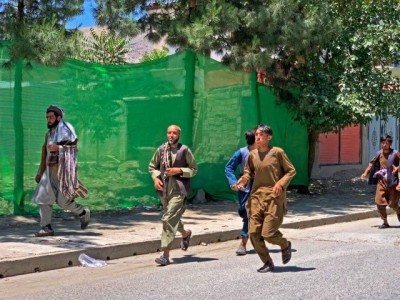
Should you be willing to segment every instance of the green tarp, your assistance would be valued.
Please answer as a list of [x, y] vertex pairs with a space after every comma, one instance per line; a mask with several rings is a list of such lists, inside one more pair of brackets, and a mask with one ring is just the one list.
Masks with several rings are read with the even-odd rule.
[[[297, 174], [291, 184], [307, 185], [307, 133], [305, 128], [292, 121], [291, 113], [282, 104], [278, 104], [273, 94], [263, 86], [257, 84], [255, 76], [244, 72], [235, 72], [218, 62], [190, 51], [186, 51], [152, 62], [119, 66], [94, 64], [69, 59], [62, 67], [54, 68], [33, 64], [31, 68], [24, 68], [22, 74], [22, 112], [20, 116], [23, 126], [23, 155], [16, 153], [13, 108], [15, 91], [15, 69], [0, 68], [0, 214], [13, 214], [17, 205], [26, 212], [36, 212], [36, 207], [29, 201], [35, 186], [34, 178], [40, 161], [40, 153], [46, 130], [45, 110], [51, 104], [58, 104], [66, 110], [65, 119], [74, 125], [79, 138], [79, 178], [90, 190], [90, 197], [80, 201], [95, 210], [110, 210], [141, 205], [154, 205], [159, 202], [146, 168], [155, 149], [166, 140], [166, 127], [172, 123], [182, 127], [182, 142], [191, 147], [199, 164], [199, 173], [193, 180], [194, 190], [202, 189], [213, 199], [235, 199], [235, 193], [230, 190], [224, 174], [224, 166], [235, 150], [245, 145], [244, 132], [260, 123], [270, 124], [274, 131], [273, 144], [284, 148], [297, 169]], [[13, 198], [14, 182], [16, 161], [23, 162], [23, 202]], [[7, 58], [5, 45], [0, 53], [0, 61], [5, 62]]]

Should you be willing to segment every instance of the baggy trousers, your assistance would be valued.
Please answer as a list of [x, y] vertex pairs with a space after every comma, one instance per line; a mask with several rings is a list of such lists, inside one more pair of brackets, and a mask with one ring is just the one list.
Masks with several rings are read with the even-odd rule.
[[[57, 174], [58, 172], [58, 165], [52, 167], [48, 167], [49, 169], [50, 184], [55, 196], [55, 201], [62, 209], [71, 211], [73, 214], [77, 215], [81, 214], [84, 210], [83, 206], [75, 202], [74, 199], [66, 199], [62, 193], [59, 189], [59, 182]], [[52, 204], [39, 204], [40, 224], [41, 227], [51, 224], [52, 214]]]
[[169, 250], [175, 237], [177, 231], [182, 232], [184, 231], [184, 227], [181, 218], [186, 208], [186, 196], [176, 193], [174, 193], [164, 200], [164, 199], [161, 200], [163, 204], [164, 211], [161, 219], [162, 221], [161, 248], [164, 250]]
[[[376, 205], [381, 219], [382, 219], [384, 223], [387, 223], [387, 214], [386, 205]], [[400, 215], [400, 208], [397, 204], [393, 202], [392, 204], [392, 201], [390, 205], [389, 203], [389, 207], [393, 209], [397, 215]]]
[[272, 244], [279, 245], [283, 249], [287, 247], [288, 245], [287, 239], [285, 239], [279, 229], [283, 221], [285, 210], [284, 200], [282, 196], [276, 198], [270, 193], [263, 193], [255, 191], [250, 197], [246, 205], [249, 218], [249, 233], [251, 242], [255, 250], [264, 264], [268, 261], [272, 262], [268, 249], [266, 246], [265, 241]]
[[386, 207], [388, 206], [393, 209], [396, 214], [399, 215], [400, 213], [399, 201], [399, 197], [400, 193], [397, 191], [395, 187], [386, 187], [385, 183], [381, 181], [379, 181], [377, 187], [375, 197], [375, 202], [380, 216], [384, 223], [387, 223], [387, 214]]

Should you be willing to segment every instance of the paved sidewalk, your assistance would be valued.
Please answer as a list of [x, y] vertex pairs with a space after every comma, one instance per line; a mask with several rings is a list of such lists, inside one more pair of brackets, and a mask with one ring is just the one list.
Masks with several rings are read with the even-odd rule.
[[[80, 253], [85, 253], [95, 258], [106, 260], [155, 252], [159, 252], [161, 227], [161, 213], [155, 209], [142, 207], [129, 211], [106, 213], [92, 213], [92, 220], [87, 230], [81, 231], [79, 220], [66, 213], [56, 214], [52, 225], [56, 232], [56, 237], [37, 238], [32, 235], [39, 229], [38, 218], [17, 216], [5, 217], [0, 217], [0, 278], [23, 274], [79, 265], [78, 257]], [[288, 193], [289, 202], [287, 215], [284, 221], [283, 228], [292, 228], [296, 229], [361, 219], [378, 216], [373, 203], [373, 189], [364, 186], [360, 189], [355, 188], [349, 192], [343, 193], [340, 189], [332, 191], [325, 195], [300, 195], [293, 192]], [[237, 212], [237, 206], [234, 202], [222, 201], [188, 206], [183, 219], [186, 227], [192, 230], [193, 234], [191, 245], [204, 245], [215, 242], [238, 239], [242, 224]], [[174, 242], [174, 248], [179, 248], [180, 238], [179, 235]]]

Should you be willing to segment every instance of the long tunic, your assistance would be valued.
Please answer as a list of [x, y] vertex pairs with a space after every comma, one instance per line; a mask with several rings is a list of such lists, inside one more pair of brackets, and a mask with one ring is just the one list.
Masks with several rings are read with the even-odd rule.
[[276, 147], [272, 147], [266, 154], [258, 151], [257, 149], [250, 152], [246, 166], [242, 177], [247, 181], [254, 175], [253, 184], [250, 197], [257, 197], [261, 199], [268, 199], [272, 194], [273, 188], [277, 182], [283, 187], [283, 192], [277, 199], [284, 202], [286, 208], [286, 190], [291, 180], [296, 174], [295, 168], [288, 158], [283, 149]]
[[[161, 249], [170, 249], [175, 237], [176, 231], [183, 232], [184, 228], [181, 218], [182, 215], [185, 210], [185, 200], [187, 189], [183, 190], [179, 184], [179, 177], [186, 178], [193, 177], [197, 172], [197, 166], [192, 153], [188, 147], [187, 151], [183, 151], [184, 156], [177, 159], [179, 152], [178, 148], [171, 148], [171, 166], [174, 167], [175, 162], [180, 165], [179, 167], [183, 173], [179, 175], [169, 176], [167, 180], [163, 180], [164, 184], [167, 184], [162, 193], [159, 192], [163, 206], [164, 212], [161, 219], [163, 224], [161, 238]], [[149, 164], [149, 171], [153, 179], [160, 178], [163, 174], [164, 167], [161, 156], [161, 147], [154, 154]]]
[[[375, 203], [378, 205], [390, 205], [391, 201], [397, 203], [400, 197], [400, 192], [394, 187], [388, 187], [386, 181], [386, 177], [379, 177], [376, 189], [375, 198]], [[379, 160], [380, 170], [387, 168], [388, 158], [389, 154], [380, 153]], [[375, 156], [370, 162], [364, 174], [369, 174], [372, 167], [374, 161], [376, 158]], [[394, 159], [395, 165], [398, 165], [400, 160], [400, 152], [397, 152]]]
[[[295, 174], [295, 169], [283, 150], [277, 147], [273, 147], [267, 152], [261, 152], [254, 150], [250, 152], [242, 179], [249, 180], [252, 174], [254, 174], [254, 179], [251, 194], [247, 202], [246, 207], [249, 217], [249, 232], [253, 247], [264, 264], [268, 261], [272, 261], [265, 243], [265, 241], [278, 246], [282, 249], [288, 246], [288, 242], [279, 230], [287, 210], [286, 189]], [[275, 196], [273, 192], [273, 188], [276, 184], [280, 184], [284, 190], [279, 196]]]
[[[51, 154], [47, 147], [51, 144], [72, 143], [77, 141], [77, 136], [73, 127], [70, 123], [61, 120], [56, 128], [51, 129], [46, 133], [45, 142], [42, 147], [42, 155], [38, 173], [42, 174], [41, 178], [32, 197], [32, 202], [39, 204], [53, 204], [56, 200], [56, 196], [52, 187], [51, 182], [51, 176], [58, 176], [58, 172], [59, 164], [57, 163], [54, 165], [49, 165], [49, 161]], [[63, 147], [60, 147], [58, 154], [63, 156], [65, 150]], [[59, 188], [57, 186], [57, 191]], [[69, 198], [73, 198], [72, 196]]]
[[[186, 150], [184, 159], [185, 159], [187, 163], [187, 167], [180, 167], [183, 173], [180, 175], [170, 176], [168, 181], [167, 190], [167, 199], [173, 194], [180, 193], [180, 188], [178, 184], [175, 176], [180, 176], [184, 178], [189, 178], [193, 177], [197, 173], [198, 167], [196, 163], [193, 155], [189, 148]], [[157, 150], [154, 154], [149, 164], [149, 171], [151, 175], [153, 180], [161, 175], [160, 166], [161, 168], [161, 158], [160, 151]], [[172, 148], [171, 151], [172, 165], [175, 161], [177, 152], [177, 148]]]

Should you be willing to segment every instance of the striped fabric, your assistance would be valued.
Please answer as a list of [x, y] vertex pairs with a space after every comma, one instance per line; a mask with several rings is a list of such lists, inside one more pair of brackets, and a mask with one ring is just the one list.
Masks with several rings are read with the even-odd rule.
[[77, 175], [77, 145], [65, 145], [60, 149], [59, 158], [59, 165], [58, 174], [60, 189], [66, 199], [73, 199], [79, 197], [85, 198], [88, 194], [88, 189], [78, 180]]
[[75, 197], [74, 195], [75, 199], [77, 197], [86, 198], [88, 196], [88, 192], [89, 194], [87, 187], [82, 184], [80, 180], [78, 180], [78, 187], [79, 188], [75, 189]]

